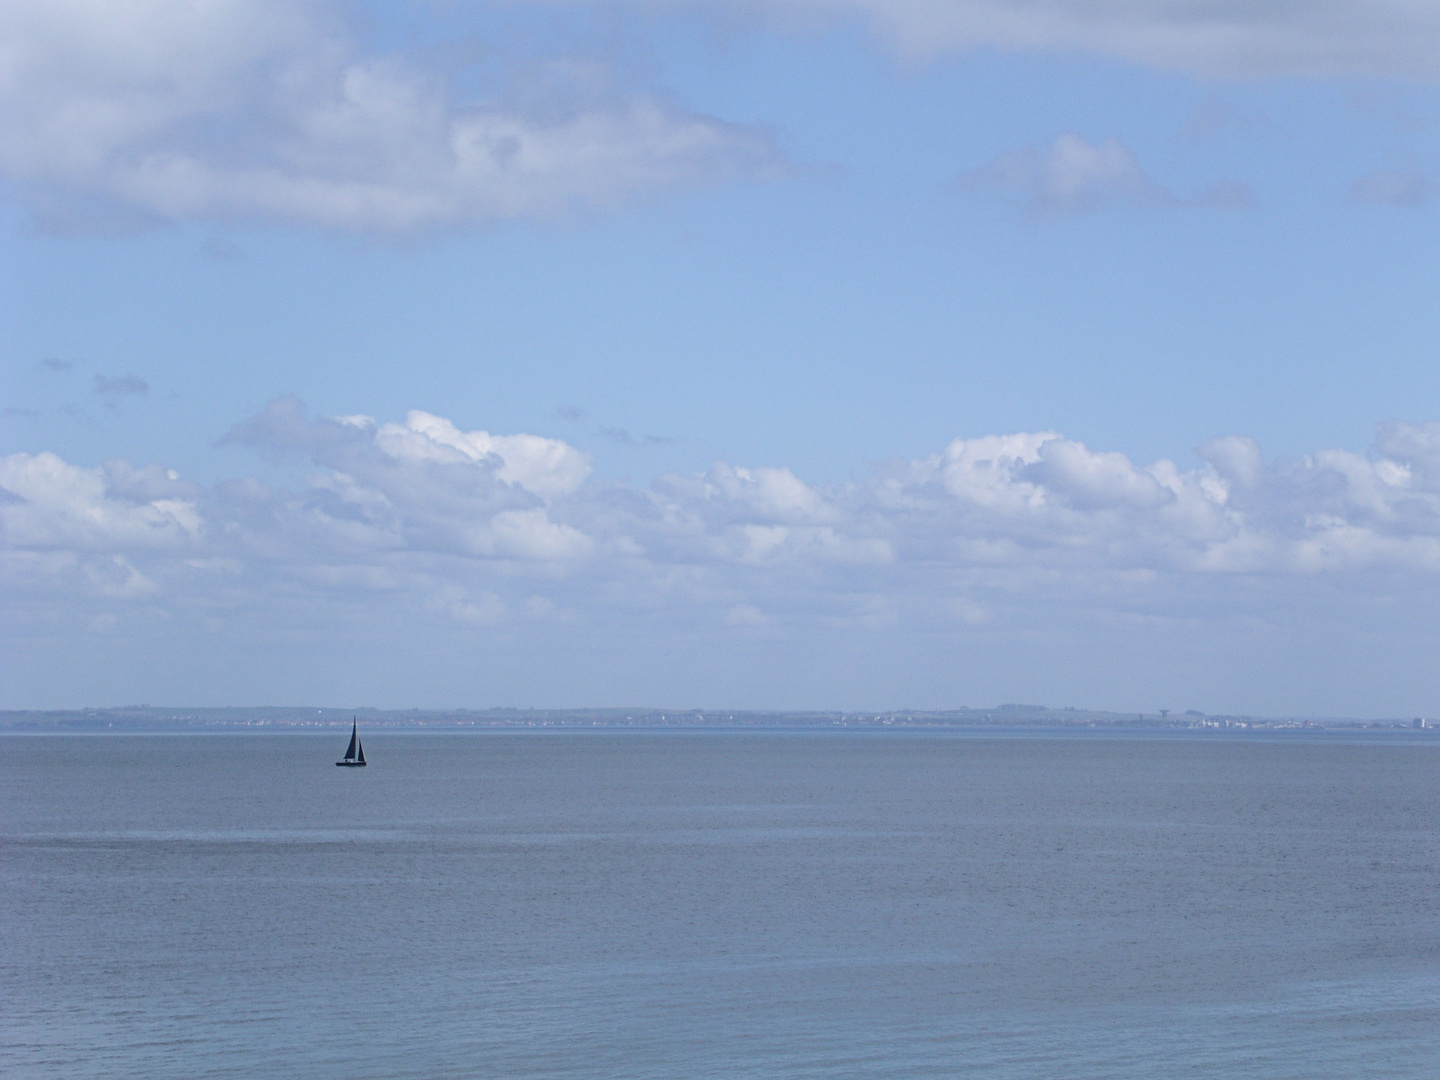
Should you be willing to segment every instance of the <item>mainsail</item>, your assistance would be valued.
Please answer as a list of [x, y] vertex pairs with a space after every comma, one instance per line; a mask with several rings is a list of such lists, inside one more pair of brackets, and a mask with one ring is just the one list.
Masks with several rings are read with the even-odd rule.
[[366, 761], [361, 743], [358, 737], [358, 717], [352, 717], [352, 735], [343, 759], [334, 763], [339, 766], [362, 767], [366, 765]]

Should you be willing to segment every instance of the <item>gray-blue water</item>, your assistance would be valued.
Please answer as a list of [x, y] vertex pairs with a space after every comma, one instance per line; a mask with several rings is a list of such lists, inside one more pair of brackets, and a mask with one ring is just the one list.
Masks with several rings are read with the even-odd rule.
[[19, 1078], [856, 1078], [1415, 1078], [1440, 1076], [1440, 742], [1328, 737], [1257, 739], [667, 733], [387, 735], [366, 736], [367, 770], [335, 769], [345, 735], [68, 736], [0, 738], [0, 1007], [0, 1073]]

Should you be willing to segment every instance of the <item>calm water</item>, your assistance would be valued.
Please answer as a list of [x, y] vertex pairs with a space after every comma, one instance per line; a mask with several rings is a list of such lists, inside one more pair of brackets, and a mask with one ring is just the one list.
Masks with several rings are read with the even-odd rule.
[[1432, 1078], [1440, 1068], [1440, 741], [1324, 737], [1275, 739], [720, 734], [366, 735], [369, 769], [335, 769], [345, 735], [50, 736], [0, 738], [0, 1072], [9, 1077], [622, 1078]]

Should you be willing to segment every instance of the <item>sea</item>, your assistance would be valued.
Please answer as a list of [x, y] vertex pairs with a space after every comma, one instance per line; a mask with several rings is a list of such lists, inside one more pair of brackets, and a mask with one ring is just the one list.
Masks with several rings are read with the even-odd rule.
[[961, 1077], [988, 1080], [1432, 1078], [1440, 1075], [1440, 744], [1431, 733], [1088, 732], [808, 731], [363, 732], [368, 768], [335, 768], [350, 733], [0, 735], [0, 1075], [11, 1078], [335, 1078], [654, 1078], [660, 1080]]

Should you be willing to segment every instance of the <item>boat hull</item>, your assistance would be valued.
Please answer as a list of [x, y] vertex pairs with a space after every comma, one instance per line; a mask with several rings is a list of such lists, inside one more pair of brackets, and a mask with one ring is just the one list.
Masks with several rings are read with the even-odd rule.
[[340, 767], [365, 767], [367, 763], [359, 761], [342, 761], [344, 760], [335, 762], [335, 764]]

